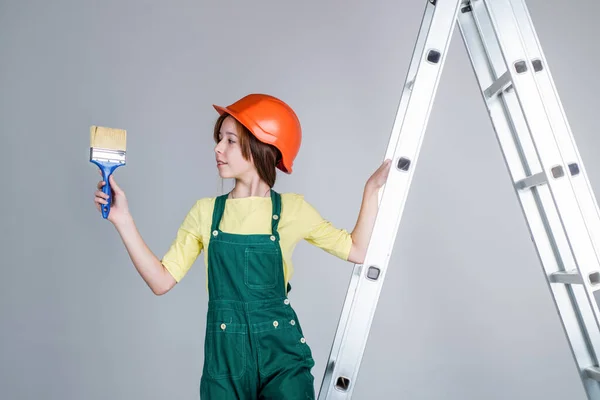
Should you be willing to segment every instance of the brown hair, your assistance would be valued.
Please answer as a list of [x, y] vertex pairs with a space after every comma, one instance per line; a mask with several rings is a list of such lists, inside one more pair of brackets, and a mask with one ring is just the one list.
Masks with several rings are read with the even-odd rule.
[[[268, 184], [271, 188], [274, 186], [276, 178], [276, 165], [281, 159], [281, 153], [276, 147], [259, 141], [247, 128], [234, 118], [233, 119], [237, 128], [238, 137], [243, 157], [249, 161], [252, 159], [260, 178]], [[219, 141], [220, 129], [223, 122], [230, 115], [224, 112], [217, 120], [214, 127], [214, 133], [213, 138], [217, 144]]]

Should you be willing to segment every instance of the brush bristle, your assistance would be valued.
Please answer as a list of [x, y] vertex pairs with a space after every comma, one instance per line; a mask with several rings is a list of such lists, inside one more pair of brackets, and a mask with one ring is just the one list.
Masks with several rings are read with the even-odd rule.
[[126, 151], [126, 130], [95, 126], [91, 126], [90, 131], [90, 146], [94, 148], [100, 148]]

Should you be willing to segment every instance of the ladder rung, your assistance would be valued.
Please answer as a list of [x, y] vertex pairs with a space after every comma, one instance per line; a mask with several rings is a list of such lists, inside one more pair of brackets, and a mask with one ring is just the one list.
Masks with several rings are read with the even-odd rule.
[[570, 284], [583, 284], [582, 279], [578, 272], [574, 270], [570, 271], [563, 271], [552, 273], [550, 276], [550, 281], [555, 283]]
[[596, 381], [599, 381], [600, 383], [600, 368], [596, 367], [590, 367], [585, 369], [585, 373], [587, 377]]
[[516, 182], [515, 186], [520, 190], [528, 189], [532, 187], [548, 183], [547, 182], [546, 174], [543, 172], [535, 174]]
[[486, 99], [490, 99], [496, 96], [501, 92], [505, 91], [508, 87], [512, 86], [512, 82], [509, 71], [506, 71], [502, 76], [493, 82], [493, 84], [488, 87], [485, 91], [485, 95]]
[[[575, 270], [570, 271], [563, 271], [552, 273], [550, 276], [550, 281], [554, 283], [573, 284], [584, 284], [581, 275]], [[588, 276], [590, 285], [595, 286], [600, 284], [600, 271], [596, 271], [589, 274]]]
[[[538, 186], [544, 184], [548, 182], [545, 172], [540, 172], [535, 174], [521, 180], [517, 181], [515, 185], [519, 190], [528, 189], [534, 186]], [[564, 177], [565, 173], [564, 168], [560, 165], [551, 168], [551, 173], [553, 178], [558, 179]], [[571, 163], [567, 165], [571, 176], [576, 176], [581, 172], [577, 163]]]

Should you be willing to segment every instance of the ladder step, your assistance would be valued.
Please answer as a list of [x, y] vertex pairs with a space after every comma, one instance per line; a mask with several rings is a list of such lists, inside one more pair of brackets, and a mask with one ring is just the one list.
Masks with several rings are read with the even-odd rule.
[[550, 275], [550, 281], [555, 283], [570, 284], [579, 284], [579, 285], [583, 283], [581, 276], [576, 271], [572, 270], [573, 271], [566, 271], [556, 272]]
[[546, 174], [543, 172], [541, 172], [530, 176], [519, 181], [515, 183], [516, 188], [520, 190], [528, 189], [532, 187], [548, 183], [547, 182]]
[[600, 368], [596, 367], [590, 367], [585, 369], [585, 373], [587, 377], [593, 380], [600, 382]]
[[[521, 190], [528, 189], [532, 187], [542, 185], [548, 183], [547, 175], [543, 172], [540, 172], [517, 181], [515, 185], [517, 189]], [[563, 167], [558, 165], [550, 169], [553, 178], [557, 179], [561, 178], [565, 176], [565, 171]], [[571, 176], [575, 176], [580, 173], [580, 169], [577, 163], [571, 163], [567, 165]]]
[[[575, 270], [569, 271], [563, 271], [552, 273], [550, 276], [550, 281], [554, 283], [573, 284], [581, 285], [583, 282], [581, 275]], [[593, 272], [588, 275], [590, 285], [595, 286], [600, 284], [600, 272]]]
[[512, 82], [509, 71], [506, 71], [502, 76], [493, 82], [493, 84], [488, 87], [484, 93], [487, 100], [491, 99], [498, 95], [499, 93], [504, 91], [508, 89], [508, 88], [512, 86]]

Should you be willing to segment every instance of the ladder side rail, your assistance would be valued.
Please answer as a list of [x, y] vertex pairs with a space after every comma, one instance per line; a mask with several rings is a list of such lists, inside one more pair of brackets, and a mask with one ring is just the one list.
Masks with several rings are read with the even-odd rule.
[[600, 310], [592, 292], [600, 287], [600, 261], [591, 237], [588, 233], [586, 225], [570, 182], [569, 170], [562, 159], [558, 146], [552, 133], [552, 127], [534, 78], [531, 62], [527, 58], [510, 3], [484, 0], [480, 0], [485, 4], [501, 48], [504, 59], [507, 65], [511, 80], [537, 151], [538, 157], [543, 168], [541, 171], [531, 171], [544, 177], [553, 198], [579, 273], [581, 277], [581, 284], [585, 290], [596, 321], [596, 326], [600, 328]]
[[596, 255], [600, 255], [600, 209], [585, 168], [559, 95], [552, 77], [551, 70], [548, 64], [530, 15], [528, 8], [523, 0], [511, 0], [514, 14], [521, 31], [525, 47], [535, 72], [534, 76], [541, 96], [547, 109], [555, 139], [558, 145], [565, 165], [569, 165], [570, 181], [581, 211], [584, 217], [584, 222], [596, 251]]
[[[595, 197], [558, 93], [528, 9], [523, 0], [508, 0], [528, 60], [532, 69], [532, 75], [549, 122], [551, 126], [550, 134], [552, 134], [562, 160], [563, 167], [568, 166], [567, 179], [579, 208], [586, 232], [581, 232], [582, 236], [587, 235], [596, 254], [596, 259], [600, 258], [600, 215], [598, 203]], [[600, 380], [600, 370], [598, 366], [600, 342], [600, 331], [598, 323], [598, 302], [600, 273], [598, 269], [588, 267], [584, 258], [582, 263], [574, 263], [564, 275], [555, 274], [551, 277], [556, 284], [568, 284], [574, 300], [574, 307], [579, 309], [578, 319], [586, 331], [587, 346], [590, 357], [590, 366], [581, 370], [588, 361], [580, 358], [580, 371], [588, 396], [594, 399], [600, 399], [598, 384]], [[587, 278], [591, 279], [590, 285], [580, 283]]]
[[[501, 56], [497, 41], [494, 36], [487, 11], [480, 2], [463, 7], [458, 17], [460, 30], [489, 114], [508, 169], [513, 182], [522, 182], [531, 174], [529, 164], [533, 164], [533, 168], [539, 168], [533, 144], [528, 134], [528, 129], [509, 80], [500, 93], [491, 93], [486, 89], [491, 87], [505, 74], [506, 66]], [[587, 334], [578, 316], [577, 305], [569, 285], [552, 285], [548, 278], [554, 273], [565, 270], [564, 264], [575, 265], [567, 245], [565, 245], [564, 233], [557, 213], [547, 188], [539, 187], [519, 189], [515, 184], [515, 190], [533, 240], [539, 258], [546, 273], [546, 280], [552, 293], [571, 347], [581, 371], [596, 362], [590, 351]], [[562, 258], [555, 240], [563, 243]], [[588, 390], [597, 390], [597, 386]]]
[[[546, 232], [549, 237], [551, 246], [555, 250], [557, 260], [555, 264], [549, 260], [543, 263], [549, 279], [553, 274], [570, 271], [576, 268], [575, 260], [568, 243], [565, 231], [561, 223], [556, 206], [547, 187], [541, 185], [532, 187], [538, 203], [538, 210], [546, 225]], [[527, 181], [527, 176], [532, 174], [531, 169], [535, 170], [541, 168], [535, 148], [517, 98], [511, 87], [500, 96], [506, 111], [506, 115], [513, 128], [513, 135], [523, 160], [523, 170], [511, 177], [517, 184], [517, 190], [522, 183]], [[490, 18], [484, 5], [478, 1], [473, 7], [472, 13], [481, 36], [485, 38], [484, 42], [490, 59], [490, 64], [494, 65], [498, 74], [506, 70], [506, 65], [503, 59], [492, 27]], [[537, 230], [531, 234], [533, 242], [546, 240], [545, 236], [541, 230]], [[527, 192], [526, 187], [516, 191], [521, 200], [526, 200], [524, 196]], [[528, 208], [525, 214], [535, 217], [534, 208]], [[507, 139], [500, 142], [503, 148], [508, 147], [511, 142]], [[598, 355], [595, 350], [591, 364], [596, 364]], [[587, 317], [587, 326], [594, 326], [595, 322]], [[589, 314], [590, 308], [582, 307], [580, 312]], [[511, 164], [515, 164], [513, 160], [507, 159]], [[586, 304], [578, 300], [577, 304]], [[545, 182], [544, 178], [541, 182]]]
[[[433, 14], [433, 7], [427, 6], [424, 11], [418, 33], [417, 39], [413, 48], [410, 64], [406, 74], [403, 89], [393, 124], [384, 159], [393, 159], [396, 145], [400, 132], [400, 128], [404, 120], [406, 113], [418, 67], [421, 61], [430, 27]], [[324, 375], [320, 387], [319, 396], [319, 400], [324, 399], [329, 389], [333, 384], [333, 374], [337, 356], [340, 350], [343, 340], [349, 317], [352, 311], [352, 306], [355, 300], [358, 283], [360, 279], [363, 266], [362, 264], [355, 264], [348, 287], [343, 306], [338, 322], [333, 342], [325, 368]], [[378, 201], [380, 204], [385, 184], [380, 190], [378, 194]]]
[[343, 335], [332, 373], [333, 382], [320, 397], [333, 400], [350, 398], [353, 391], [384, 279], [397, 234], [400, 221], [414, 172], [425, 130], [443, 66], [445, 62], [447, 49], [455, 26], [456, 16], [461, 0], [453, 2], [427, 2], [426, 15], [430, 15], [431, 21], [422, 52], [414, 52], [421, 55], [420, 60], [411, 90], [410, 98], [406, 104], [405, 115], [400, 109], [396, 118], [401, 120], [393, 124], [400, 131], [392, 136], [397, 138], [394, 148], [393, 164], [385, 186], [362, 270]]
[[[384, 159], [393, 159], [395, 153], [396, 145], [398, 142], [402, 124], [403, 124], [411, 97], [412, 90], [419, 67], [421, 63], [430, 31], [434, 9], [434, 4], [427, 4], [424, 10], [416, 41], [413, 50], [408, 70], [406, 74], [404, 83], [396, 115], [394, 119], [388, 144], [385, 153]], [[383, 194], [383, 187], [379, 192]]]
[[[564, 163], [568, 165], [571, 173], [571, 183], [581, 211], [584, 217], [584, 222], [598, 255], [600, 250], [600, 215], [596, 198], [580, 155], [551, 73], [551, 69], [547, 62], [536, 31], [533, 25], [529, 11], [523, 0], [512, 0], [511, 3], [515, 17], [522, 33], [524, 45], [535, 71], [534, 77], [550, 118], [555, 139], [559, 146]], [[580, 287], [574, 287], [575, 294], [580, 305], [588, 301], [597, 304], [599, 291], [596, 291], [592, 296]], [[591, 327], [588, 331], [590, 346], [597, 348], [600, 347], [600, 330]], [[586, 326], [592, 327], [590, 315], [593, 312], [582, 306], [581, 319]], [[595, 380], [599, 379], [600, 368], [586, 368], [584, 376]], [[594, 365], [598, 365], [598, 350], [594, 350], [595, 360]], [[589, 382], [587, 386], [593, 386], [596, 382]]]
[[357, 290], [362, 271], [363, 264], [355, 264], [348, 287], [343, 306], [338, 322], [334, 338], [324, 372], [318, 396], [318, 400], [325, 399], [329, 389], [335, 384], [333, 377], [338, 354], [339, 354], [344, 338], [344, 332], [346, 331], [349, 318], [352, 311], [354, 302], [357, 297]]

